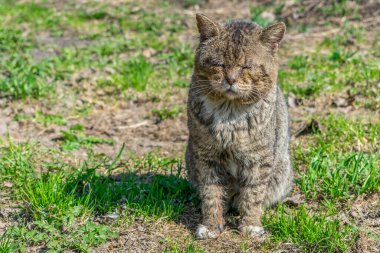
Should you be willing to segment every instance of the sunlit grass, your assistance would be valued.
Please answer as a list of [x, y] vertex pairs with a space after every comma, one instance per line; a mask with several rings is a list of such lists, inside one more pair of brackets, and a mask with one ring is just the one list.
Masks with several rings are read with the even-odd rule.
[[297, 245], [306, 252], [346, 252], [354, 243], [357, 236], [357, 229], [349, 225], [345, 225], [338, 219], [324, 215], [323, 213], [309, 212], [304, 205], [297, 209], [290, 209], [281, 205], [265, 216], [263, 222], [265, 227], [271, 231], [271, 239], [275, 242], [283, 241]]

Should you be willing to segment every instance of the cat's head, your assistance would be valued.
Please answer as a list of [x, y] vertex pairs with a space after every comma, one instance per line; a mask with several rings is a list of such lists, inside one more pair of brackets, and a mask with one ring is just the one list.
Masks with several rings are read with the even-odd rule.
[[277, 61], [276, 54], [279, 44], [283, 38], [286, 29], [285, 24], [281, 22], [264, 28], [253, 22], [240, 20], [231, 21], [223, 25], [202, 14], [196, 14], [197, 25], [200, 35], [200, 43], [196, 53], [194, 73], [193, 88], [199, 93], [215, 99], [228, 100], [234, 100], [245, 104], [254, 103], [266, 96], [277, 81]]

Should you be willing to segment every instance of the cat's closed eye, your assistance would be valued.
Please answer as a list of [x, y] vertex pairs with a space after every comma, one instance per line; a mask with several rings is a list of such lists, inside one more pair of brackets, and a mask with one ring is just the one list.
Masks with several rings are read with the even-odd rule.
[[219, 60], [211, 59], [210, 58], [205, 60], [204, 59], [204, 64], [201, 64], [205, 67], [224, 68], [227, 66]]
[[254, 66], [251, 64], [247, 65], [244, 65], [238, 66], [242, 69], [247, 69], [248, 70], [253, 69]]
[[213, 67], [226, 68], [226, 65], [224, 64], [211, 64], [212, 68]]

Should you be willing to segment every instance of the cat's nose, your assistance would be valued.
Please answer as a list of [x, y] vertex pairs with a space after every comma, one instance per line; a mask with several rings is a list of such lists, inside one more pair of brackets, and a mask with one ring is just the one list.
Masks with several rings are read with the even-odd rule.
[[231, 86], [235, 83], [236, 79], [233, 77], [226, 77], [226, 79], [227, 83]]

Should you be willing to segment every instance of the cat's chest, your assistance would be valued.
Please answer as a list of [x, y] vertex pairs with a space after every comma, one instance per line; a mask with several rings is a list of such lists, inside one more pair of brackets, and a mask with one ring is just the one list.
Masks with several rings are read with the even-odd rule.
[[212, 146], [214, 150], [224, 151], [225, 150], [246, 150], [254, 144], [259, 139], [267, 124], [268, 105], [262, 101], [255, 104], [250, 104], [246, 105], [242, 104], [237, 104], [233, 102], [212, 102], [206, 99], [204, 99], [197, 102], [199, 110], [193, 110], [201, 122], [202, 128], [206, 126], [208, 135], [207, 143], [205, 143], [208, 147]]
[[231, 122], [215, 122], [210, 128], [210, 133], [214, 142], [219, 148], [223, 150], [229, 148], [236, 148], [244, 146], [248, 142], [251, 137], [252, 133], [251, 134], [252, 129], [250, 129], [249, 124], [245, 121], [235, 121]]
[[209, 127], [209, 132], [215, 144], [222, 149], [240, 146], [247, 142], [255, 131], [252, 115], [250, 107], [244, 107], [236, 108], [230, 105], [210, 106], [210, 104], [208, 108], [206, 104], [203, 116], [207, 118], [208, 122], [210, 122]]

